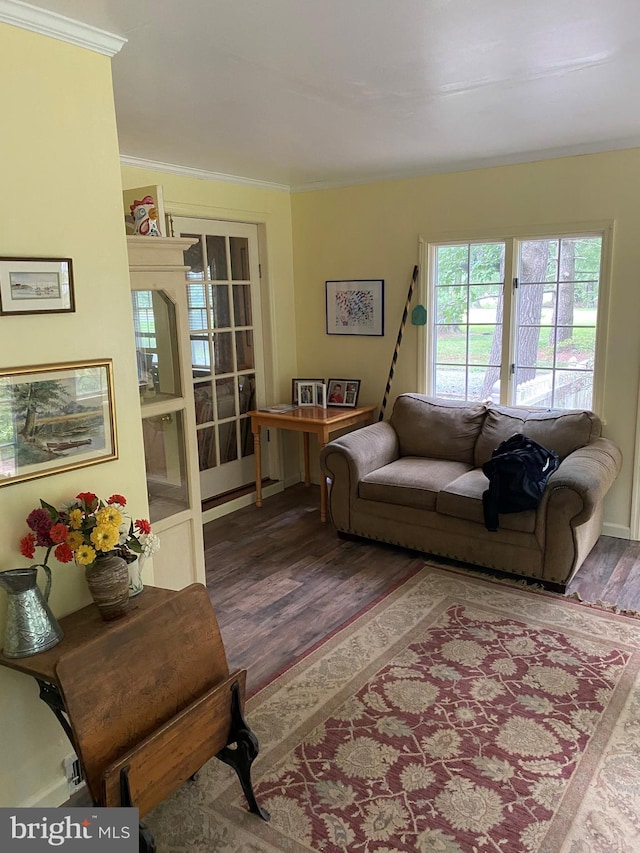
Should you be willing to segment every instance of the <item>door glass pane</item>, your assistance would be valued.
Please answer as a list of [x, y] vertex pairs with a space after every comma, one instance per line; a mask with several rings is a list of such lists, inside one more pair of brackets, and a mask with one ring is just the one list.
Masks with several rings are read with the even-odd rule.
[[251, 299], [250, 285], [233, 285], [233, 297], [235, 326], [248, 326], [252, 325]]
[[185, 234], [181, 236], [189, 238], [193, 238], [199, 241], [184, 251], [184, 265], [191, 267], [187, 272], [186, 276], [188, 280], [204, 280], [204, 266], [202, 252], [202, 246], [198, 235]]
[[225, 236], [218, 236], [206, 235], [207, 268], [207, 278], [213, 280], [228, 280]]
[[240, 410], [240, 414], [244, 414], [249, 411], [255, 409], [255, 387], [256, 385], [255, 374], [238, 375], [238, 389]]
[[232, 277], [233, 281], [242, 280], [248, 281], [250, 279], [249, 266], [249, 256], [248, 239], [244, 237], [238, 237], [230, 236], [229, 240], [231, 261]]
[[234, 420], [227, 423], [223, 423], [219, 425], [220, 457], [221, 464], [238, 459], [238, 451], [236, 435], [236, 421]]
[[254, 339], [252, 330], [245, 331], [236, 331], [236, 341], [238, 370], [247, 370], [255, 367]]
[[150, 515], [150, 521], [154, 522], [188, 508], [188, 498], [186, 469], [184, 453], [184, 429], [182, 412], [178, 411], [155, 417], [143, 418], [143, 437]]
[[215, 374], [229, 373], [233, 371], [232, 332], [218, 332], [213, 335], [213, 341], [215, 360]]
[[197, 379], [201, 379], [211, 375], [211, 360], [209, 344], [209, 339], [207, 334], [197, 335], [192, 334], [190, 337], [191, 345], [192, 369], [193, 377]]
[[210, 382], [205, 384], [196, 384], [194, 387], [194, 392], [196, 423], [199, 424], [208, 423], [213, 421], [213, 399], [212, 388]]
[[202, 471], [216, 467], [216, 450], [215, 427], [206, 427], [197, 431], [199, 470]]
[[218, 419], [224, 419], [234, 417], [236, 413], [235, 395], [234, 391], [235, 387], [235, 382], [233, 377], [222, 379], [216, 379], [216, 392], [217, 414]]
[[142, 404], [162, 398], [167, 400], [181, 395], [177, 346], [177, 334], [174, 304], [162, 291], [132, 291], [132, 299], [139, 391]]
[[223, 285], [210, 285], [210, 300], [212, 321], [211, 328], [227, 328], [231, 326], [231, 320], [229, 298], [229, 286], [225, 284]]
[[197, 330], [199, 331], [207, 329], [207, 319], [206, 302], [205, 285], [200, 285], [192, 284], [187, 286], [188, 316], [190, 330]]

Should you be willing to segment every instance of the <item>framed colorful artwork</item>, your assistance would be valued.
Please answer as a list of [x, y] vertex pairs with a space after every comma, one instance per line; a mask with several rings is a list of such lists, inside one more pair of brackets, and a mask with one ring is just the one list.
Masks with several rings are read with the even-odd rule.
[[384, 336], [384, 280], [351, 280], [337, 281], [331, 280], [325, 282], [326, 294], [326, 333], [332, 335]]

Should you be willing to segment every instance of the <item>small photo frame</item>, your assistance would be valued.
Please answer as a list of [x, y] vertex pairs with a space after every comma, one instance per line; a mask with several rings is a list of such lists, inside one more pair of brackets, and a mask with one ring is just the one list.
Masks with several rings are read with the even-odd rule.
[[301, 380], [296, 383], [296, 390], [297, 406], [304, 407], [315, 406], [315, 391], [316, 383], [313, 381], [305, 380]]
[[323, 378], [292, 378], [292, 403], [299, 405], [297, 393], [297, 387], [298, 383], [314, 383], [312, 384], [325, 382]]
[[315, 382], [315, 393], [314, 395], [316, 406], [324, 408], [328, 407], [327, 406], [327, 385], [323, 382]]
[[115, 425], [112, 359], [5, 369], [0, 370], [0, 487], [10, 484], [108, 461], [118, 458]]
[[351, 280], [339, 281], [331, 280], [325, 282], [326, 294], [326, 333], [333, 335], [384, 336], [384, 280]]
[[73, 281], [72, 260], [68, 258], [58, 259], [0, 257], [0, 315], [20, 315], [44, 313], [69, 313], [75, 311]]
[[357, 379], [340, 379], [331, 378], [328, 380], [327, 397], [327, 406], [356, 407], [359, 394], [361, 380]]

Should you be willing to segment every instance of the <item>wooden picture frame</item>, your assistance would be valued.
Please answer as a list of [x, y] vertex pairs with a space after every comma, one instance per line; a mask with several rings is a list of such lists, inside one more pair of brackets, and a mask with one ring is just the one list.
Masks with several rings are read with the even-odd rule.
[[33, 314], [70, 313], [75, 311], [72, 259], [68, 258], [49, 259], [45, 258], [30, 258], [0, 257], [0, 315], [20, 315]]
[[325, 282], [326, 296], [326, 334], [333, 335], [384, 336], [384, 280], [330, 280]]
[[118, 454], [115, 421], [112, 359], [7, 369], [0, 369], [0, 486], [7, 485], [116, 459]]
[[361, 380], [357, 379], [328, 378], [327, 397], [327, 406], [356, 407], [360, 389]]

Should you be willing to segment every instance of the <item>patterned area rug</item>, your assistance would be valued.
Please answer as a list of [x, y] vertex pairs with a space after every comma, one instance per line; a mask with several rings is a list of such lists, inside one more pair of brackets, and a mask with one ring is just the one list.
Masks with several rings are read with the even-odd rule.
[[268, 824], [248, 812], [234, 773], [214, 758], [203, 770], [197, 782], [186, 784], [147, 818], [161, 851], [218, 851], [222, 853], [345, 853], [636, 853], [640, 848], [640, 621], [549, 595], [428, 566], [261, 691], [247, 703], [247, 718], [262, 747], [252, 770], [258, 802], [272, 813]]

